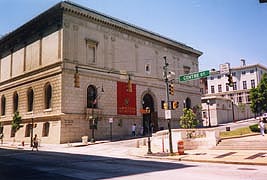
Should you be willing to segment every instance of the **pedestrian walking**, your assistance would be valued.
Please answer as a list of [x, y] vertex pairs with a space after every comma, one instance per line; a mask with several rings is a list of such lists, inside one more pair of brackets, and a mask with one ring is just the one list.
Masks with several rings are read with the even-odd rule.
[[143, 136], [143, 132], [144, 130], [142, 125], [140, 128], [140, 135]]
[[3, 143], [4, 134], [2, 132], [0, 135], [1, 146]]
[[136, 136], [136, 124], [133, 124], [132, 127], [132, 136]]
[[33, 151], [35, 147], [36, 151], [38, 151], [38, 140], [37, 135], [36, 133], [33, 139], [32, 151]]
[[265, 132], [264, 134], [265, 127], [265, 125], [263, 121], [264, 120], [261, 120], [259, 121], [259, 125], [260, 131], [262, 136], [264, 136]]

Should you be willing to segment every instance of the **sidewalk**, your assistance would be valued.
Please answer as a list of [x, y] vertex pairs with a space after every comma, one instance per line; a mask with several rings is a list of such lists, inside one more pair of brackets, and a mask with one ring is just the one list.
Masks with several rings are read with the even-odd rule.
[[[225, 150], [209, 149], [185, 150], [183, 155], [177, 155], [177, 149], [174, 149], [174, 155], [164, 152], [160, 149], [152, 146], [151, 149], [153, 153], [151, 154], [147, 154], [148, 148], [147, 146], [141, 146], [140, 144], [139, 148], [131, 146], [127, 152], [128, 156], [140, 157], [141, 158], [160, 159], [164, 159], [181, 161], [204, 162], [217, 163], [236, 164], [259, 165], [267, 165], [267, 150]], [[110, 145], [111, 148], [115, 142], [103, 141], [97, 141], [93, 144], [89, 142], [87, 146], [81, 143], [63, 144], [41, 144], [40, 151], [50, 151], [56, 152], [69, 153], [88, 154], [88, 147], [92, 148], [92, 150], [99, 148], [96, 144], [101, 144]], [[25, 144], [25, 146], [21, 146], [20, 144], [15, 145], [6, 141], [2, 146], [0, 143], [0, 148], [26, 150], [30, 151], [31, 149], [30, 144]], [[262, 137], [263, 143], [267, 143], [267, 136]], [[133, 139], [125, 141], [132, 141], [132, 145], [138, 139]], [[108, 152], [103, 152], [103, 156], [109, 155]], [[251, 137], [252, 141], [254, 139], [258, 137]], [[118, 141], [119, 143], [123, 143], [123, 141]], [[250, 145], [253, 146], [253, 144]]]
[[170, 155], [170, 154], [166, 152], [162, 152], [162, 150], [155, 147], [151, 147], [153, 154], [147, 154], [148, 148], [147, 146], [140, 146], [137, 150], [131, 151], [131, 155], [139, 157], [174, 160], [182, 161], [205, 162], [217, 163], [234, 164], [260, 165], [267, 165], [267, 149], [258, 149], [253, 150], [253, 140], [261, 138], [262, 143], [267, 143], [267, 134], [263, 137], [259, 135], [255, 136], [247, 137], [245, 138], [251, 140], [252, 144], [248, 144], [252, 146], [252, 150], [227, 149], [205, 149], [189, 150], [185, 150], [183, 155], [178, 154], [176, 148], [174, 151], [174, 155]]
[[152, 149], [153, 154], [147, 154], [147, 147], [142, 147], [137, 150], [131, 152], [131, 155], [138, 157], [142, 157], [154, 159], [164, 159], [182, 161], [203, 162], [219, 163], [232, 164], [237, 164], [258, 165], [267, 165], [267, 151], [261, 150], [186, 150], [184, 155], [178, 155], [177, 152], [172, 155], [158, 151]]

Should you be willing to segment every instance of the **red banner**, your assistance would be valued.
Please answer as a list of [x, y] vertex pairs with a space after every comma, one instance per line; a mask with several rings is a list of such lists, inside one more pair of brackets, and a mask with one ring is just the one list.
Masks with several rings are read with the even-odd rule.
[[137, 114], [136, 107], [136, 84], [132, 84], [131, 89], [131, 91], [129, 91], [128, 87], [128, 83], [122, 82], [117, 82], [117, 114], [130, 115], [135, 115]]

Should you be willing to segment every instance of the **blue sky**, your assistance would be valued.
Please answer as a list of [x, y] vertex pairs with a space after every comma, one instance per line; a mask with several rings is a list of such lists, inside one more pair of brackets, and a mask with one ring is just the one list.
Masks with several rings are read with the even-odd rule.
[[[258, 0], [71, 0], [73, 2], [135, 25], [162, 35], [185, 44], [205, 53], [199, 59], [199, 70], [218, 69], [220, 64], [227, 62], [231, 64], [232, 68], [240, 65], [240, 59], [245, 59], [247, 64], [254, 64], [259, 63], [267, 66], [267, 3], [260, 4]], [[61, 0], [0, 0], [0, 35], [3, 35], [17, 28], [60, 1]]]

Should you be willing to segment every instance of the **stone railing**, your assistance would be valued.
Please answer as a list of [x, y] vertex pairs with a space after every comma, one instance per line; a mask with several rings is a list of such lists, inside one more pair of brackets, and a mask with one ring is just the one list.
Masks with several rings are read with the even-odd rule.
[[[184, 141], [184, 148], [185, 150], [196, 149], [209, 149], [214, 147], [218, 144], [219, 138], [219, 132], [215, 130], [217, 129], [211, 128], [202, 128], [198, 129], [172, 129], [172, 139], [173, 151], [177, 153], [177, 144], [180, 140]], [[159, 148], [164, 149], [162, 148], [164, 145], [164, 148], [167, 152], [169, 149], [169, 134], [168, 130], [163, 130], [153, 134], [152, 139], [152, 145]], [[188, 135], [188, 134], [191, 134], [190, 139]]]

